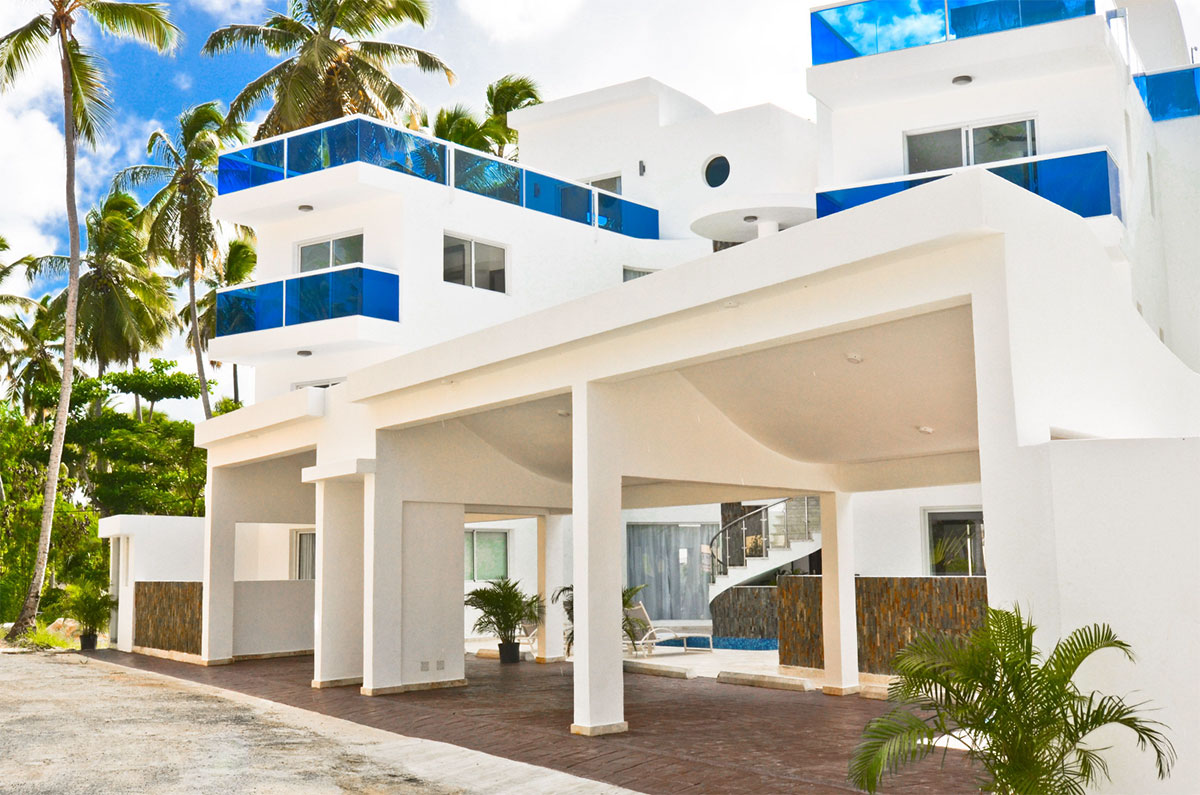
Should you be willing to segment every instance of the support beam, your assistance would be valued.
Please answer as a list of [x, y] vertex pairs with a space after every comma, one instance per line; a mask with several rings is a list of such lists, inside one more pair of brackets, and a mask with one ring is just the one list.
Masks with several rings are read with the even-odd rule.
[[564, 615], [561, 604], [552, 604], [552, 596], [564, 583], [564, 544], [566, 517], [559, 515], [539, 516], [537, 520], [538, 550], [538, 592], [546, 609], [538, 629], [536, 659], [540, 664], [565, 660], [564, 635]]
[[314, 671], [312, 686], [317, 688], [361, 684], [363, 665], [363, 490], [361, 481], [325, 480], [316, 483], [316, 577], [314, 623]]
[[208, 665], [232, 662], [233, 653], [234, 568], [235, 552], [235, 529], [240, 503], [237, 497], [237, 473], [231, 469], [210, 467], [206, 484], [205, 501], [206, 506], [203, 577], [201, 658]]
[[850, 695], [860, 692], [858, 661], [853, 520], [851, 509], [853, 495], [842, 493], [823, 493], [820, 497], [822, 525], [822, 613], [825, 681], [823, 687], [824, 693], [834, 695]]
[[574, 718], [571, 733], [594, 736], [628, 731], [623, 709], [623, 677], [621, 637], [621, 477], [618, 446], [615, 437], [620, 431], [613, 418], [611, 386], [588, 383], [573, 389], [573, 555], [574, 577]]

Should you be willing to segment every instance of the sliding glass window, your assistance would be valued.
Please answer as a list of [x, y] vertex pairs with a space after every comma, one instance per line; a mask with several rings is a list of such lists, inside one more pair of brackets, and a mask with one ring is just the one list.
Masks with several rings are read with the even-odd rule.
[[913, 174], [961, 167], [967, 165], [997, 162], [1036, 155], [1036, 136], [1034, 119], [1027, 119], [977, 126], [968, 125], [928, 132], [908, 134], [906, 138], [906, 149], [908, 173]]
[[361, 233], [302, 244], [299, 248], [299, 258], [300, 272], [307, 272], [354, 263], [361, 263], [363, 259], [363, 237]]

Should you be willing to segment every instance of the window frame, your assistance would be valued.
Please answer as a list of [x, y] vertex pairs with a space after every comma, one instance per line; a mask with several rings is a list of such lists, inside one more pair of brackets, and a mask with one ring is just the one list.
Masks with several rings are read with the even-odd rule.
[[[958, 123], [905, 130], [901, 133], [903, 166], [905, 175], [919, 175], [975, 166], [1003, 163], [1022, 158], [1012, 158], [981, 163], [975, 163], [975, 148], [973, 132], [976, 128], [982, 128], [1020, 122], [1026, 123], [1027, 140], [1030, 145], [1030, 154], [1023, 157], [1037, 157], [1039, 148], [1037, 138], [1038, 114], [1030, 112]], [[916, 172], [911, 171], [909, 145], [909, 137], [949, 131], [958, 129], [960, 136], [960, 143], [963, 162], [962, 166], [934, 169]]]
[[[366, 259], [365, 232], [361, 229], [351, 230], [319, 236], [295, 242], [293, 248], [293, 265], [294, 273], [305, 275], [326, 272], [333, 269], [355, 265], [366, 265], [363, 260], [356, 263], [345, 263], [334, 266], [333, 261], [333, 250], [332, 243], [336, 240], [358, 236], [363, 237], [363, 253], [362, 260]], [[302, 271], [302, 257], [301, 252], [304, 247], [326, 242], [330, 243], [330, 251], [329, 264], [323, 268], [307, 271]]]
[[[624, 180], [622, 171], [613, 172], [596, 176], [581, 181], [590, 187], [603, 191], [607, 193], [619, 196], [623, 195]], [[619, 180], [619, 189], [615, 191], [595, 183], [599, 182], [605, 182], [614, 179]]]
[[508, 577], [512, 570], [512, 528], [464, 527], [464, 533], [472, 536], [472, 570], [470, 579], [464, 578], [464, 583], [485, 583], [494, 582], [502, 578], [490, 579], [478, 579], [477, 574], [477, 536], [479, 532], [501, 534], [505, 537], [505, 571], [504, 578]]
[[[627, 283], [657, 273], [658, 269], [652, 269], [622, 265], [622, 271], [623, 283]], [[631, 277], [630, 274], [638, 274]]]
[[[510, 295], [510, 264], [512, 260], [512, 249], [511, 245], [472, 235], [464, 234], [447, 229], [443, 229], [443, 273], [442, 284], [468, 288], [496, 295]], [[479, 287], [475, 285], [475, 244], [480, 244], [499, 249], [504, 253], [504, 283], [505, 289], [501, 291], [494, 290], [487, 287]], [[466, 270], [470, 275], [470, 284], [462, 284], [445, 279], [445, 240], [448, 236], [471, 243], [470, 263]]]
[[[977, 505], [971, 506], [951, 506], [923, 507], [921, 511], [922, 533], [921, 531], [922, 547], [921, 554], [925, 576], [934, 577], [986, 577], [986, 524], [982, 506]], [[933, 549], [933, 525], [936, 517], [961, 515], [964, 514], [977, 514], [980, 548], [983, 554], [984, 573], [974, 573], [974, 565], [964, 574], [937, 573], [933, 571], [932, 553]]]
[[316, 539], [316, 527], [299, 527], [292, 529], [291, 548], [291, 564], [289, 568], [290, 579], [297, 581], [309, 581], [310, 578], [300, 576], [300, 536], [308, 534], [313, 535], [313, 572], [312, 581], [316, 581], [316, 560], [317, 556]]

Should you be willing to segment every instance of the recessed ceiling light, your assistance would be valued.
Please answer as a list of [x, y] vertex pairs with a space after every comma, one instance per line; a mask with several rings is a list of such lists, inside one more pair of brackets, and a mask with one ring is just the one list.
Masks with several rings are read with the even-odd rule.
[[748, 215], [743, 218], [744, 222], [749, 223], [755, 223], [759, 220], [757, 215]]
[[959, 75], [952, 78], [952, 84], [958, 86], [963, 86], [971, 84], [974, 78], [970, 75]]
[[740, 306], [739, 302], [735, 300], [728, 300], [722, 303], [722, 307], [728, 309], [736, 308]]
[[308, 204], [300, 204], [297, 209], [301, 212], [310, 212], [314, 209], [312, 205]]
[[302, 357], [309, 357], [313, 355], [311, 350], [297, 350], [297, 356]]
[[847, 352], [845, 356], [846, 361], [853, 364], [858, 364], [863, 361], [863, 357], [860, 353], [854, 352]]
[[935, 430], [932, 426], [923, 425], [917, 427], [918, 432], [924, 434], [929, 435], [934, 434]]
[[567, 409], [557, 409], [556, 412], [557, 416], [565, 418], [571, 416], [571, 411]]
[[455, 383], [454, 379], [448, 378], [444, 378], [439, 382], [444, 385], [451, 385]]

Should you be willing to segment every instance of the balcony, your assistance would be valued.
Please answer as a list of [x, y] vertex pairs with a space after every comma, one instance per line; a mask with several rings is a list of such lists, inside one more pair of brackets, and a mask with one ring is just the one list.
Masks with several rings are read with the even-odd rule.
[[[1121, 217], [1121, 206], [1118, 168], [1105, 148], [1081, 152], [1016, 159], [986, 166], [972, 166], [968, 168], [982, 168], [1085, 218], [1108, 216]], [[817, 193], [817, 217], [822, 218], [960, 172], [962, 168], [870, 183]]]
[[352, 117], [283, 136], [220, 156], [218, 172], [218, 193], [224, 195], [355, 162], [365, 163], [570, 221], [641, 239], [659, 239], [658, 211], [596, 188], [543, 174], [498, 158], [363, 117]]
[[290, 277], [282, 280], [225, 288], [217, 292], [216, 338], [340, 318], [357, 316], [393, 322], [399, 322], [399, 275], [395, 272], [356, 264]]
[[1178, 69], [1135, 75], [1134, 81], [1153, 120], [1157, 122], [1181, 118], [1200, 116], [1200, 66], [1194, 65]]
[[860, 0], [814, 10], [810, 16], [812, 63], [816, 66], [877, 54], [1096, 14], [1096, 0]]

